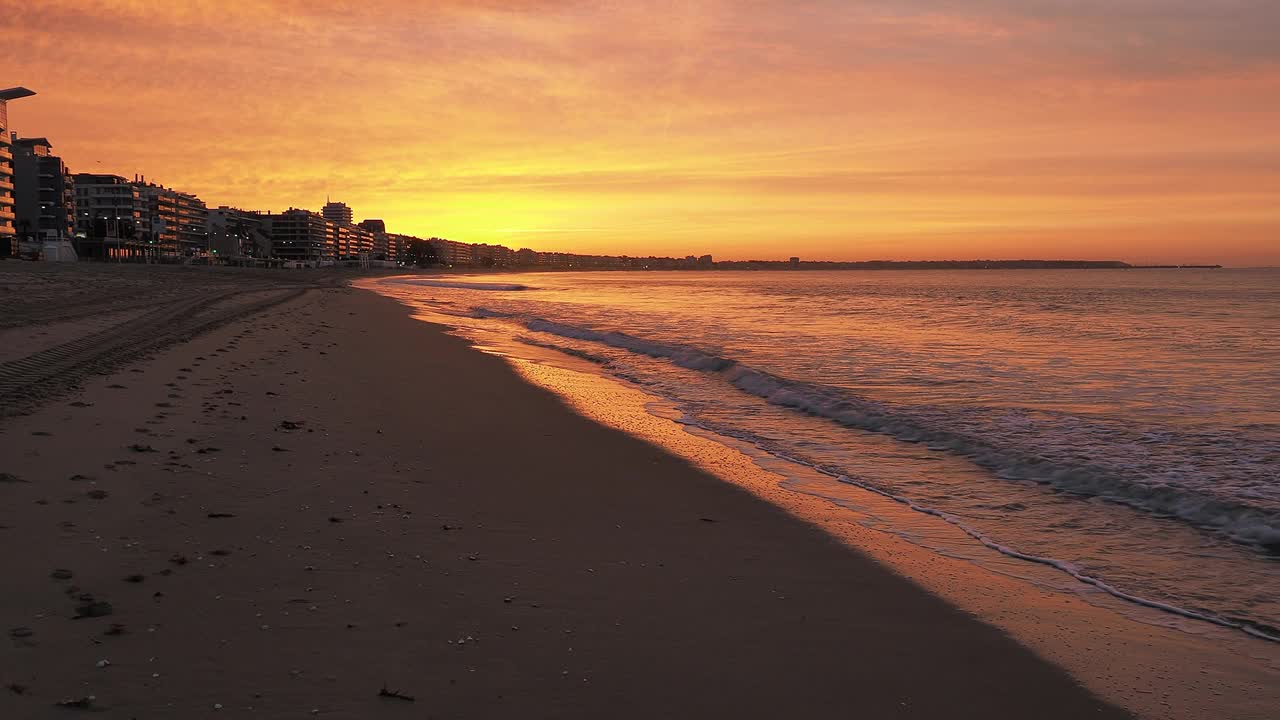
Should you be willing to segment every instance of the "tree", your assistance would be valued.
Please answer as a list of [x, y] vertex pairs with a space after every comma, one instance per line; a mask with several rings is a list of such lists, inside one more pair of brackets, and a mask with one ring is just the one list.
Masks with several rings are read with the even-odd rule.
[[409, 241], [404, 260], [406, 264], [421, 267], [440, 264], [440, 260], [435, 248], [429, 241], [415, 238]]

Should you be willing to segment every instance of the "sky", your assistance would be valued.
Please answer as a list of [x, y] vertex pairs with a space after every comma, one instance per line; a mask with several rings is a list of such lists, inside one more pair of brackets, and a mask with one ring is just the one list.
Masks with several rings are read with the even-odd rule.
[[221, 205], [268, 210], [321, 207], [327, 197], [351, 204], [357, 218], [382, 218], [393, 232], [558, 251], [638, 255], [712, 254], [722, 259], [881, 259], [1074, 258], [1156, 263], [1280, 264], [1280, 2], [1265, 0], [728, 0], [645, 1], [501, 0], [98, 0], [0, 0], [0, 15], [12, 25], [0, 86], [25, 85], [40, 94], [10, 104], [10, 124], [22, 136], [46, 136], [74, 171], [137, 174]]

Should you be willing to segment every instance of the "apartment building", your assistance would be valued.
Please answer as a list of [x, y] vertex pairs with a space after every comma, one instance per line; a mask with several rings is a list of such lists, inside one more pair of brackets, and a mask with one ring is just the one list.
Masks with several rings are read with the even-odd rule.
[[333, 262], [337, 256], [339, 236], [339, 224], [326, 219], [322, 215], [303, 209], [291, 208], [281, 213], [264, 215], [264, 231], [270, 237], [273, 256], [289, 261], [313, 264], [328, 264]]
[[61, 158], [53, 154], [50, 142], [45, 138], [18, 138], [14, 136], [12, 142], [14, 179], [15, 225], [19, 236], [34, 242], [70, 240], [74, 237], [75, 210], [74, 178]]
[[271, 239], [266, 227], [268, 214], [260, 211], [248, 211], [226, 206], [221, 206], [207, 211], [205, 231], [207, 235], [210, 253], [218, 261], [230, 264], [247, 264], [252, 261], [268, 258], [271, 254]]
[[80, 173], [73, 175], [75, 207], [75, 243], [80, 257], [122, 260], [157, 259], [159, 250], [144, 237], [142, 227], [147, 206], [138, 189], [132, 182], [120, 176], [107, 174]]
[[9, 101], [31, 96], [34, 92], [21, 87], [0, 90], [0, 257], [17, 255], [16, 220], [14, 195], [13, 156], [10, 143], [11, 136], [6, 105]]
[[173, 259], [203, 255], [207, 248], [207, 207], [198, 197], [156, 184], [141, 180], [134, 183], [145, 205], [145, 216], [141, 230], [143, 241], [161, 257]]

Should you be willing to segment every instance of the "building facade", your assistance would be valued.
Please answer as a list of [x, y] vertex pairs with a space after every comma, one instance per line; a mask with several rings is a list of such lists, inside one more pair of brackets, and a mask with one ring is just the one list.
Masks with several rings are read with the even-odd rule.
[[392, 234], [387, 233], [384, 221], [377, 219], [365, 219], [358, 226], [372, 234], [372, 260], [395, 260], [396, 256], [394, 239]]
[[149, 248], [153, 248], [160, 258], [171, 260], [202, 255], [206, 252], [208, 244], [206, 231], [207, 207], [198, 197], [156, 184], [139, 181], [134, 184], [145, 205], [145, 217], [141, 227], [142, 239]]
[[113, 260], [153, 260], [158, 258], [159, 252], [155, 245], [147, 242], [141, 232], [148, 206], [136, 186], [125, 178], [107, 174], [80, 173], [73, 176], [75, 205], [75, 243], [78, 254], [82, 257]]
[[440, 238], [430, 238], [428, 241], [434, 249], [440, 262], [447, 266], [470, 266], [474, 263], [473, 245]]
[[337, 223], [353, 224], [353, 212], [351, 208], [344, 203], [329, 201], [322, 209], [321, 215], [328, 220]]
[[312, 264], [331, 264], [337, 256], [338, 224], [308, 210], [292, 208], [281, 213], [264, 215], [264, 230], [270, 238], [272, 250], [275, 257], [288, 261]]
[[271, 238], [267, 231], [267, 213], [243, 210], [226, 206], [208, 210], [205, 229], [211, 255], [219, 262], [236, 265], [248, 265], [266, 260], [272, 255]]
[[12, 142], [14, 178], [15, 224], [19, 236], [34, 242], [70, 240], [74, 237], [75, 208], [74, 178], [60, 157], [52, 154], [51, 144], [44, 138], [13, 138]]
[[195, 195], [176, 192], [177, 229], [179, 253], [187, 257], [206, 254], [208, 250], [207, 223], [207, 205]]
[[514, 264], [515, 254], [511, 249], [500, 245], [472, 244], [472, 263], [484, 267], [507, 267]]
[[9, 127], [7, 102], [13, 100], [34, 95], [32, 91], [19, 87], [0, 90], [0, 257], [18, 254], [14, 195], [13, 156], [10, 142], [11, 134]]

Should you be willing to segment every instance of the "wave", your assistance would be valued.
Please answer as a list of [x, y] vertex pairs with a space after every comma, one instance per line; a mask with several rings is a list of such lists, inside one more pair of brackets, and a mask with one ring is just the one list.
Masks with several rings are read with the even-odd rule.
[[512, 283], [468, 282], [445, 280], [406, 278], [397, 279], [393, 278], [382, 281], [388, 283], [433, 287], [490, 291], [521, 291], [531, 289], [530, 286]]
[[517, 336], [514, 340], [526, 345], [551, 350], [588, 361], [594, 364], [603, 366], [607, 365], [611, 362], [609, 358], [598, 355], [574, 348], [554, 343], [541, 342], [526, 336]]
[[1106, 500], [1164, 517], [1175, 518], [1224, 535], [1237, 542], [1261, 547], [1273, 552], [1280, 550], [1280, 512], [1207, 495], [1188, 488], [1129, 476], [1127, 471], [1050, 459], [1016, 448], [1006, 447], [942, 426], [946, 419], [932, 418], [923, 413], [866, 399], [842, 388], [787, 379], [749, 366], [732, 359], [684, 345], [649, 340], [617, 331], [600, 331], [538, 318], [523, 322], [528, 330], [593, 342], [668, 361], [685, 368], [716, 375], [740, 391], [762, 398], [771, 404], [831, 420], [846, 427], [887, 435], [899, 440], [927, 445], [930, 449], [964, 457], [1005, 480], [1034, 482], [1047, 485], [1058, 491]]

